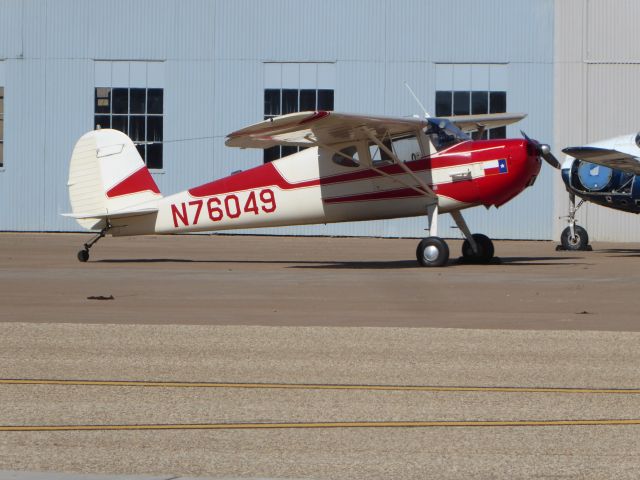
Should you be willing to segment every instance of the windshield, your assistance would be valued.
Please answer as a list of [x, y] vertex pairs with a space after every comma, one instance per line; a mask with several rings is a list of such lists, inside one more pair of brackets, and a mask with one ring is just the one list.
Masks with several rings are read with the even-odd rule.
[[427, 119], [429, 126], [425, 129], [425, 133], [430, 137], [431, 141], [437, 150], [439, 151], [461, 141], [470, 140], [470, 137], [450, 121], [446, 119], [436, 118], [432, 117]]

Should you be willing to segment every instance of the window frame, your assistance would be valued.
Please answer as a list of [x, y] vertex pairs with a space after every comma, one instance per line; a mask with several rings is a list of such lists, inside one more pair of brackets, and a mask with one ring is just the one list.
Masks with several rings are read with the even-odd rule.
[[[333, 103], [335, 96], [335, 89], [321, 89], [301, 88], [297, 89], [285, 88], [278, 89], [272, 88], [265, 88], [263, 92], [264, 106], [265, 111], [263, 117], [265, 121], [283, 115], [305, 111], [301, 109], [301, 100], [302, 92], [315, 92], [315, 107], [312, 111], [326, 110], [319, 108], [320, 92], [330, 92], [331, 100], [331, 104], [326, 106], [332, 107], [326, 111], [333, 111], [334, 106]], [[269, 163], [273, 161], [298, 152], [309, 147], [302, 147], [275, 145], [275, 146], [265, 149], [263, 155], [263, 163]], [[295, 110], [285, 109], [285, 91], [290, 96], [292, 91], [297, 91], [297, 107]], [[279, 99], [279, 104], [276, 109], [272, 97], [276, 96], [275, 92], [279, 92], [276, 97]], [[267, 105], [270, 112], [274, 110], [281, 112], [276, 114], [272, 113], [267, 113]], [[292, 104], [291, 99], [289, 99], [287, 104]], [[329, 93], [324, 94], [329, 96]]]
[[[436, 108], [435, 117], [448, 117], [457, 115], [503, 113], [507, 113], [507, 100], [508, 94], [507, 90], [458, 90], [436, 90], [435, 94]], [[480, 139], [506, 139], [506, 126], [485, 129]], [[486, 94], [487, 111], [474, 113], [474, 95], [476, 98], [480, 94]], [[465, 107], [459, 107], [456, 111], [456, 93], [458, 99], [462, 99], [466, 93], [468, 105]], [[495, 104], [499, 101], [503, 108], [493, 106], [492, 98], [495, 98]], [[450, 105], [445, 105], [447, 100], [451, 101]], [[468, 113], [454, 113], [465, 110]], [[442, 111], [443, 105], [446, 111]]]
[[[127, 134], [134, 143], [147, 168], [155, 172], [162, 171], [164, 167], [163, 149], [164, 141], [164, 88], [150, 87], [115, 87], [95, 86], [94, 91], [94, 128], [113, 128]], [[132, 90], [134, 95], [139, 96], [144, 90], [144, 112], [140, 111], [139, 104], [134, 109], [134, 102], [132, 102]], [[157, 107], [152, 107], [152, 102], [150, 95], [150, 91], [155, 91], [155, 98], [153, 102], [155, 106], [158, 96], [160, 99], [160, 113], [156, 113]], [[133, 130], [135, 124], [142, 122], [144, 132], [136, 134]], [[158, 151], [149, 163], [149, 154], [152, 149]], [[155, 123], [160, 120], [153, 130], [149, 129], [150, 120]], [[152, 135], [160, 131], [159, 140], [150, 139]], [[100, 119], [108, 119], [108, 125], [99, 124]], [[126, 103], [123, 95], [126, 90]], [[160, 149], [158, 149], [155, 145], [160, 145]], [[117, 118], [117, 124], [113, 121]]]
[[[333, 111], [335, 104], [335, 89], [336, 81], [335, 76], [336, 62], [292, 62], [264, 61], [263, 66], [263, 119], [267, 120], [278, 116], [305, 111]], [[263, 163], [268, 163], [303, 150], [309, 147], [301, 147], [276, 145], [263, 150]]]

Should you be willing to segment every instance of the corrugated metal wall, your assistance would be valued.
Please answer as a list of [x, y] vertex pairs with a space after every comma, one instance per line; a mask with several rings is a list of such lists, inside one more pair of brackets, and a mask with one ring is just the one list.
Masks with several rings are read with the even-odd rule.
[[[231, 2], [194, 0], [6, 0], [0, 3], [0, 59], [5, 64], [5, 168], [0, 175], [0, 230], [79, 230], [75, 222], [58, 215], [69, 210], [66, 187], [68, 160], [76, 139], [93, 125], [94, 60], [164, 61], [165, 78], [164, 171], [154, 175], [162, 191], [168, 194], [261, 163], [262, 152], [224, 148], [225, 134], [263, 118], [264, 62], [335, 62], [335, 110], [407, 116], [421, 112], [403, 85], [406, 80], [433, 113], [437, 63], [505, 64], [508, 90], [508, 110], [530, 114], [523, 122], [508, 129], [509, 135], [518, 136], [520, 128], [544, 142], [553, 142], [554, 1], [548, 0], [427, 1], [423, 0], [330, 0], [321, 2], [306, 0], [242, 0]], [[466, 216], [471, 228], [499, 238], [551, 238], [553, 222], [553, 173], [545, 169], [535, 186], [497, 212], [473, 209]], [[267, 233], [402, 236], [422, 236], [426, 223], [424, 218], [263, 230]], [[443, 235], [459, 236], [448, 219], [443, 217]]]
[[[637, 28], [637, 20], [640, 15], [640, 3], [632, 0], [564, 0], [556, 3], [556, 34], [555, 49], [556, 53], [555, 70], [555, 152], [565, 147], [584, 144], [640, 130], [640, 91], [637, 86], [640, 79], [640, 33]], [[578, 213], [578, 223], [587, 229], [590, 239], [606, 241], [637, 241], [640, 237], [640, 220], [637, 216], [586, 203]], [[554, 180], [554, 238], [559, 238], [560, 233], [566, 226], [566, 220], [557, 218], [568, 214], [569, 200], [563, 184], [558, 174]]]

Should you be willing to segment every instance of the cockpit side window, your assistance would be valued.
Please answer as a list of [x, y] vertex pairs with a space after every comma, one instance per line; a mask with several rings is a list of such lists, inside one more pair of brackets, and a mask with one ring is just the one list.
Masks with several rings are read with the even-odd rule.
[[[369, 143], [369, 149], [371, 158], [373, 166], [381, 166], [386, 165], [392, 163], [392, 160], [388, 153], [384, 149], [380, 148], [378, 144], [374, 143]], [[388, 150], [392, 150], [391, 142], [388, 140], [386, 140], [382, 142]]]
[[416, 136], [414, 135], [397, 138], [392, 140], [393, 151], [400, 161], [406, 162], [416, 160], [422, 157], [420, 145]]
[[360, 161], [358, 151], [356, 146], [348, 146], [333, 155], [332, 160], [336, 164], [347, 167], [360, 167]]
[[[419, 141], [415, 135], [409, 135], [407, 136], [397, 137], [390, 140], [388, 139], [382, 142], [388, 150], [392, 151], [400, 161], [405, 162], [415, 160], [422, 157]], [[375, 143], [371, 143], [369, 147], [373, 166], [379, 166], [394, 163], [389, 154]]]

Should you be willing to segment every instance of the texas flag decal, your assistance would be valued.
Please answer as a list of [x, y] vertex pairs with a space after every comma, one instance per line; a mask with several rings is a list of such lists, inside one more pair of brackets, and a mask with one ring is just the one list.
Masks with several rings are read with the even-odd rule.
[[483, 165], [485, 175], [491, 175], [507, 173], [508, 172], [507, 163], [506, 159], [501, 159], [497, 160], [493, 160], [484, 162]]

